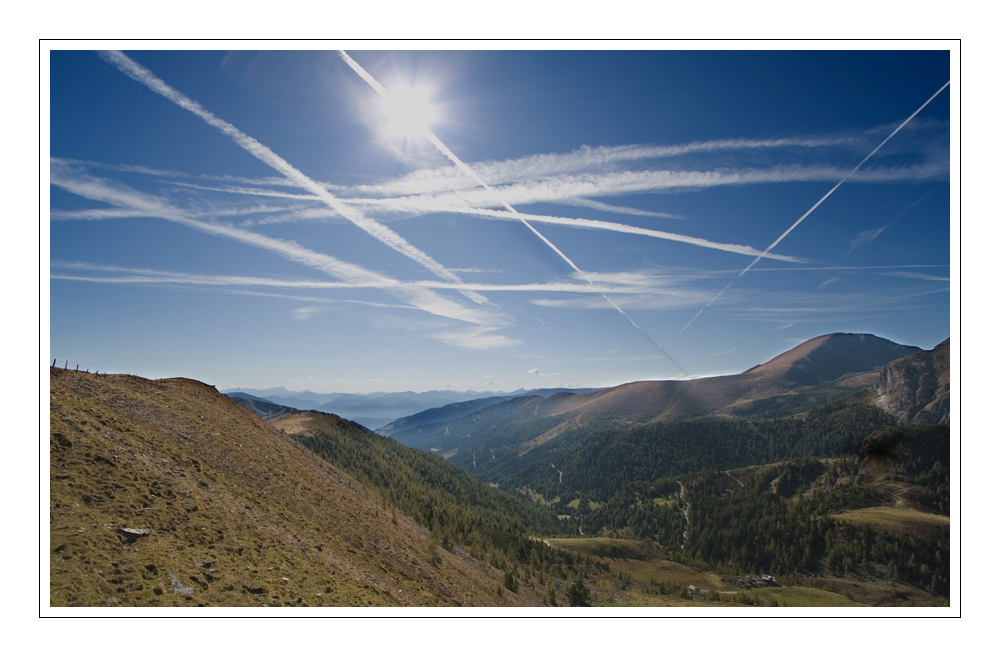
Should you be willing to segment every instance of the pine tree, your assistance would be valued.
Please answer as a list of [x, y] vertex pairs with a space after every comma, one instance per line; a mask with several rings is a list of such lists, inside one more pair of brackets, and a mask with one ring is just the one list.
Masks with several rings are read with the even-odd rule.
[[573, 584], [569, 587], [568, 594], [570, 605], [576, 607], [589, 606], [588, 602], [590, 597], [590, 591], [583, 583], [582, 578], [579, 577], [574, 580]]

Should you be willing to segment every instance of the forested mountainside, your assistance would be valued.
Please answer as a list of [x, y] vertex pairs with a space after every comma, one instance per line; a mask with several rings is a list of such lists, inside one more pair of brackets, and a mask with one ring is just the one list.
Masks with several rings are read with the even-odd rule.
[[[910, 429], [897, 429], [900, 407], [947, 408], [949, 372], [947, 341], [932, 351], [922, 351], [866, 336], [825, 336], [750, 370], [756, 376], [786, 382], [791, 378], [811, 385], [790, 386], [786, 392], [730, 406], [727, 414], [683, 419], [636, 421], [636, 406], [622, 408], [622, 415], [606, 413], [603, 421], [582, 421], [571, 413], [549, 413], [559, 400], [519, 399], [481, 409], [457, 421], [422, 429], [423, 441], [482, 480], [524, 495], [555, 511], [581, 534], [652, 541], [677, 561], [719, 572], [772, 572], [795, 577], [833, 576], [909, 583], [945, 599], [949, 588], [950, 434], [947, 427], [915, 425]], [[910, 405], [886, 405], [889, 394], [842, 384], [853, 380], [892, 381]], [[871, 353], [888, 362], [880, 369], [855, 374], [843, 370], [868, 364]], [[834, 367], [834, 352], [844, 355], [845, 366]], [[852, 344], [862, 351], [861, 358], [847, 354]], [[654, 404], [644, 417], [657, 417]], [[930, 414], [908, 416], [926, 421]], [[902, 351], [911, 355], [893, 360]]]

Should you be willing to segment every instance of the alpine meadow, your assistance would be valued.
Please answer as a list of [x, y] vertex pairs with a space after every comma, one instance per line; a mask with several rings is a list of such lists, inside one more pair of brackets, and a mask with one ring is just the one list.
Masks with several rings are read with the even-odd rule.
[[48, 119], [49, 346], [41, 386], [49, 395], [47, 574], [42, 564], [43, 610], [184, 607], [295, 608], [294, 615], [326, 614], [305, 608], [446, 608], [540, 616], [611, 614], [729, 616], [797, 613], [872, 616], [872, 608], [907, 607], [924, 616], [955, 616], [958, 572], [952, 552], [951, 466], [960, 442], [951, 429], [952, 254], [959, 245], [950, 171], [958, 132], [957, 42], [925, 42], [917, 49], [797, 49], [761, 41], [759, 49], [675, 50], [670, 42], [607, 49], [389, 50], [309, 50], [294, 41], [290, 50], [74, 50], [52, 41], [42, 52]]

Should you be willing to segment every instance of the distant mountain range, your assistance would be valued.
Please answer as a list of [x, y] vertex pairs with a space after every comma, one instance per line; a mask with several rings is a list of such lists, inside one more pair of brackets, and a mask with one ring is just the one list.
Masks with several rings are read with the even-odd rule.
[[[239, 396], [298, 410], [313, 410], [334, 414], [358, 423], [370, 429], [377, 429], [400, 419], [418, 414], [424, 411], [469, 401], [495, 397], [498, 392], [456, 391], [400, 392], [394, 393], [379, 392], [366, 394], [297, 392], [288, 391], [283, 386], [264, 390], [244, 388], [229, 389], [221, 391], [231, 397]], [[526, 390], [522, 388], [509, 393], [499, 392], [504, 400], [526, 395], [546, 396], [564, 391], [591, 392], [598, 389], [540, 389]], [[436, 417], [433, 421], [443, 421], [444, 417]], [[415, 425], [411, 422], [405, 425], [410, 429]]]
[[854, 392], [875, 381], [881, 368], [892, 361], [920, 352], [920, 348], [901, 345], [873, 335], [836, 333], [811, 339], [765, 363], [740, 374], [682, 381], [647, 381], [630, 383], [586, 394], [559, 393], [545, 397], [524, 397], [503, 402], [500, 406], [485, 406], [457, 419], [413, 426], [416, 420], [408, 417], [383, 430], [404, 444], [447, 453], [466, 443], [472, 444], [494, 433], [509, 435], [524, 432], [525, 450], [548, 441], [567, 431], [600, 424], [623, 426], [716, 415], [744, 415], [758, 408], [776, 405], [786, 409], [797, 404], [812, 405]]

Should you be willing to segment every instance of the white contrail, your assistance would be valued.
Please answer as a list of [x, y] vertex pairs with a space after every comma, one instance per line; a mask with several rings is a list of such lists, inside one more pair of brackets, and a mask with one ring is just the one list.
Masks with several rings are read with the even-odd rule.
[[618, 206], [590, 199], [582, 198], [570, 199], [564, 202], [568, 205], [593, 208], [601, 211], [619, 214], [628, 214], [636, 216], [641, 216], [671, 219], [686, 219], [683, 216], [661, 212], [650, 211], [624, 206]]
[[527, 219], [537, 222], [581, 228], [612, 231], [620, 233], [638, 235], [673, 241], [729, 252], [796, 263], [804, 263], [809, 261], [799, 257], [768, 253], [744, 245], [715, 242], [701, 238], [663, 231], [642, 228], [620, 223], [580, 218], [572, 218], [524, 213], [515, 211], [513, 213], [482, 208], [447, 206], [432, 208], [438, 212], [449, 212], [479, 215], [494, 218], [519, 220], [525, 223]]
[[[845, 182], [886, 143], [901, 129], [906, 125], [923, 109], [946, 88], [950, 85], [950, 79], [894, 130], [842, 179], [773, 242], [763, 253], [768, 253], [777, 245], [824, 201]], [[701, 310], [683, 327], [674, 340], [706, 309], [715, 301], [734, 283], [755, 265], [764, 256], [758, 256], [743, 270]]]
[[[488, 192], [509, 212], [518, 217], [520, 221], [587, 281], [592, 283], [587, 274], [549, 240], [530, 224], [471, 168], [462, 161], [428, 129], [424, 129], [424, 136], [444, 155]], [[634, 320], [607, 296], [603, 293], [599, 293], [609, 304], [623, 316], [644, 336], [671, 362], [679, 369], [682, 375], [686, 373], [683, 367], [654, 339], [637, 325]], [[378, 93], [383, 97], [388, 93], [386, 89], [349, 56], [345, 51], [341, 50], [340, 54], [344, 61], [364, 79]]]
[[[240, 146], [266, 164], [277, 170], [301, 188], [318, 197], [330, 207], [369, 234], [393, 249], [414, 260], [445, 280], [458, 283], [460, 279], [452, 272], [425, 253], [410, 244], [398, 234], [343, 203], [324, 187], [298, 170], [270, 149], [241, 131], [231, 124], [217, 117], [199, 104], [168, 85], [152, 73], [119, 51], [100, 51], [100, 56], [125, 74], [199, 117], [228, 136]], [[490, 301], [477, 293], [464, 292], [466, 296], [483, 305], [489, 305]]]

